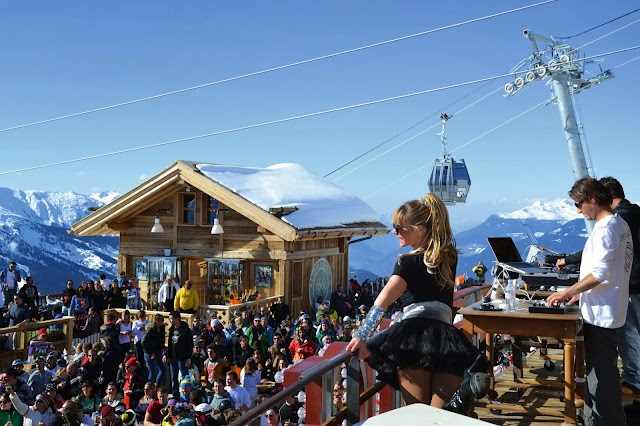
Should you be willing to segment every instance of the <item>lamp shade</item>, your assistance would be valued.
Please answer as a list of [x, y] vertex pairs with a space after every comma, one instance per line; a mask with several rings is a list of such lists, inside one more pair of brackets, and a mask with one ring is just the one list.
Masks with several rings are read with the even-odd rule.
[[154, 222], [154, 224], [151, 230], [151, 233], [163, 233], [164, 231], [163, 226], [161, 225], [159, 216], [156, 216]]
[[220, 234], [224, 234], [224, 230], [222, 226], [221, 224], [220, 226], [219, 219], [217, 218], [214, 219], [214, 224], [211, 230], [211, 234], [217, 235]]

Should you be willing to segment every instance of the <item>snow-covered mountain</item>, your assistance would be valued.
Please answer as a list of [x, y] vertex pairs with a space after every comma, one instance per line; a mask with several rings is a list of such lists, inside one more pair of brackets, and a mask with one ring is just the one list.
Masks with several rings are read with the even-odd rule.
[[0, 188], [0, 240], [3, 244], [0, 250], [0, 268], [6, 267], [11, 260], [16, 261], [23, 277], [32, 276], [41, 293], [61, 292], [67, 279], [77, 282], [88, 279], [96, 279], [102, 272], [114, 277], [117, 267], [117, 255], [119, 241], [117, 237], [87, 237], [77, 238], [67, 232], [71, 225], [88, 214], [90, 207], [98, 207], [114, 199], [119, 194], [111, 192], [84, 195], [68, 192], [25, 191]]
[[[511, 236], [524, 259], [530, 243], [522, 228], [522, 223], [527, 223], [534, 232], [540, 244], [560, 252], [572, 253], [583, 248], [587, 235], [584, 221], [570, 200], [556, 200], [547, 202], [538, 201], [531, 205], [509, 213], [497, 213], [490, 216], [482, 223], [474, 228], [456, 234], [456, 241], [460, 254], [458, 265], [458, 275], [467, 272], [472, 277], [471, 269], [481, 260], [489, 269], [495, 258], [487, 241], [487, 237]], [[388, 276], [391, 272], [399, 254], [408, 252], [409, 248], [399, 249], [396, 236], [390, 234], [350, 245], [350, 270], [367, 270], [378, 276]], [[380, 221], [392, 228], [388, 216], [381, 216]]]

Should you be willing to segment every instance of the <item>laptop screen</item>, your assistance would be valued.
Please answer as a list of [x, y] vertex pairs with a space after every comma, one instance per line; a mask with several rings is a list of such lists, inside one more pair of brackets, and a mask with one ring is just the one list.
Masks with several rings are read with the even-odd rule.
[[539, 245], [537, 238], [533, 232], [528, 224], [525, 223], [521, 224], [521, 225], [525, 233], [530, 241], [532, 245], [537, 246]]
[[487, 240], [498, 262], [506, 263], [507, 262], [521, 262], [522, 259], [511, 237], [488, 237]]

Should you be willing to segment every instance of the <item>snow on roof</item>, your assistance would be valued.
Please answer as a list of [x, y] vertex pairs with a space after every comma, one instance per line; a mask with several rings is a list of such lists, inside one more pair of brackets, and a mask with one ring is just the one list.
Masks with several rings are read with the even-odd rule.
[[271, 208], [284, 207], [298, 207], [297, 211], [282, 217], [282, 220], [299, 229], [333, 227], [362, 222], [379, 222], [378, 215], [372, 208], [359, 198], [297, 164], [283, 163], [262, 168], [204, 164], [195, 165], [204, 175], [226, 187], [256, 205], [267, 211]]

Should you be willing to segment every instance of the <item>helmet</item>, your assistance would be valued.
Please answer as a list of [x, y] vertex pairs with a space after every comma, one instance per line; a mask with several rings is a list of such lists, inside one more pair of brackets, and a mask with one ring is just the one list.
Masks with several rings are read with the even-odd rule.
[[212, 408], [209, 404], [205, 403], [202, 403], [196, 406], [194, 411], [200, 413], [206, 414], [210, 414], [212, 410]]
[[224, 399], [220, 402], [219, 407], [219, 411], [222, 412], [223, 412], [228, 409], [233, 409], [234, 407], [232, 403], [229, 399]]

